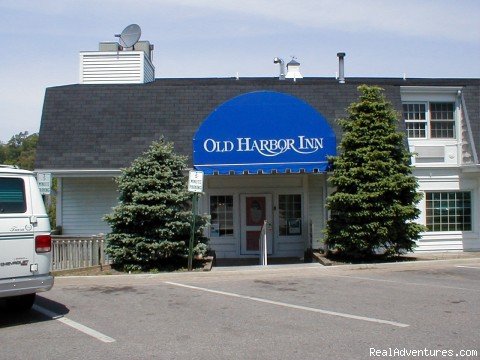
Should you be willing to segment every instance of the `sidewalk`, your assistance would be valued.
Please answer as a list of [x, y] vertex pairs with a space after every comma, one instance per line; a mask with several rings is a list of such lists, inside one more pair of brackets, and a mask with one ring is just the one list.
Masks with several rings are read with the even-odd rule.
[[423, 260], [440, 260], [459, 259], [480, 258], [480, 251], [474, 252], [465, 252], [450, 251], [446, 252], [426, 252], [412, 253], [404, 256], [414, 259]]
[[[414, 263], [418, 261], [452, 260], [459, 259], [473, 259], [480, 258], [480, 252], [457, 252], [451, 251], [449, 252], [429, 252], [411, 253], [403, 256], [404, 261], [393, 261], [357, 263], [341, 263], [329, 260], [324, 255], [314, 254], [312, 262], [303, 262], [303, 259], [291, 258], [269, 258], [267, 268], [271, 269], [278, 268], [292, 268], [296, 267], [300, 268], [334, 266], [352, 266], [350, 267], [361, 266], [372, 267], [384, 264], [406, 263]], [[246, 270], [265, 269], [266, 267], [259, 265], [259, 260], [255, 258], [247, 259], [217, 259], [216, 264], [212, 267], [212, 271], [237, 271]]]

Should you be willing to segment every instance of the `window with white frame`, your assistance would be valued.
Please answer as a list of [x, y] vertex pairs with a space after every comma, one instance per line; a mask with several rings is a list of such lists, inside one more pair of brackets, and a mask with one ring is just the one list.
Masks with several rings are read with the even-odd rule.
[[429, 138], [442, 139], [456, 139], [455, 120], [455, 102], [407, 102], [403, 104], [403, 116], [405, 121], [408, 138], [415, 139], [425, 139]]
[[233, 196], [229, 195], [216, 195], [214, 196], [210, 196], [210, 215], [211, 217], [210, 234], [211, 237], [215, 237], [234, 236], [233, 209]]
[[302, 231], [302, 203], [300, 194], [289, 194], [287, 195], [279, 195], [279, 234], [282, 236], [296, 236], [301, 235]]
[[426, 224], [428, 231], [472, 231], [471, 193], [467, 191], [457, 191], [455, 192], [425, 192], [426, 204]]
[[405, 120], [408, 138], [426, 138], [427, 120], [426, 115], [427, 115], [425, 103], [404, 103], [403, 108], [404, 120]]

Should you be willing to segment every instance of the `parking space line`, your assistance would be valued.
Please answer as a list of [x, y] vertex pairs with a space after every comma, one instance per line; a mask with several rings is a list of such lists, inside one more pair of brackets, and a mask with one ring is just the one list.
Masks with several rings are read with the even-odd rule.
[[32, 308], [34, 310], [54, 320], [56, 320], [77, 330], [83, 333], [93, 337], [103, 342], [107, 343], [111, 343], [117, 341], [110, 337], [88, 327], [65, 317], [62, 315], [57, 314], [49, 310], [34, 304]]
[[475, 289], [462, 287], [434, 284], [423, 283], [413, 282], [394, 280], [374, 278], [365, 277], [361, 276], [343, 275], [324, 274], [324, 276], [331, 277], [336, 277], [349, 279], [362, 280], [376, 282], [388, 283], [406, 285], [425, 287], [444, 288], [442, 289], [458, 290], [467, 291], [480, 292], [480, 289]]
[[474, 269], [480, 270], [480, 267], [470, 266], [459, 265], [455, 267], [459, 268], [463, 268]]
[[170, 285], [192, 289], [221, 295], [244, 299], [279, 306], [300, 310], [323, 314], [328, 315], [341, 317], [350, 319], [370, 322], [388, 325], [404, 328], [410, 325], [397, 322], [373, 318], [349, 314], [315, 308], [297, 305], [275, 301], [254, 297], [233, 293], [198, 287], [179, 283], [171, 282], [164, 282]]

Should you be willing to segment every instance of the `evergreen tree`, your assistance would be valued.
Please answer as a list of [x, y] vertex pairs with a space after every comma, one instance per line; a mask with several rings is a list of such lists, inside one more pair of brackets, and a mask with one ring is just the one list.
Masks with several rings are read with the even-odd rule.
[[[105, 216], [106, 221], [111, 225], [112, 231], [107, 237], [107, 253], [111, 255], [115, 264], [125, 270], [148, 270], [173, 265], [179, 266], [188, 254], [188, 244], [190, 237], [192, 215], [191, 210], [191, 193], [187, 192], [186, 179], [183, 171], [187, 166], [185, 157], [174, 154], [173, 143], [167, 143], [162, 139], [152, 144], [148, 151], [134, 161], [130, 167], [122, 170], [121, 176], [117, 179], [120, 195], [120, 204], [113, 209], [113, 213]], [[197, 216], [196, 220], [195, 245], [194, 251], [198, 254], [206, 251], [206, 238], [202, 236], [206, 221], [205, 217]]]
[[420, 210], [415, 206], [422, 196], [416, 191], [418, 184], [411, 171], [410, 160], [411, 154], [407, 151], [404, 136], [398, 129], [397, 114], [390, 103], [383, 97], [382, 88], [363, 85], [358, 88], [361, 94], [359, 101], [350, 105], [348, 109], [348, 118], [339, 121], [344, 133], [339, 149], [341, 154], [333, 159], [333, 174], [328, 181], [337, 189], [327, 200], [327, 207], [331, 212], [331, 217], [327, 224], [325, 243], [331, 250], [335, 250], [346, 257], [367, 257], [379, 250], [385, 250], [385, 255], [395, 255], [412, 250], [424, 227], [413, 221], [418, 217]]

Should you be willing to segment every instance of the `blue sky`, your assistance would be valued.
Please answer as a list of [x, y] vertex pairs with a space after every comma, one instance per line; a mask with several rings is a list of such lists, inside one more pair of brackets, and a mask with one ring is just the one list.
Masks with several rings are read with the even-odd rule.
[[204, 0], [146, 0], [140, 1], [114, 0], [57, 0], [0, 0], [0, 24], [1, 52], [0, 141], [5, 142], [21, 131], [35, 132], [39, 130], [44, 93], [47, 87], [78, 83], [79, 52], [97, 50], [99, 41], [115, 41], [114, 33], [120, 33], [127, 24], [136, 23], [142, 27], [142, 40], [148, 40], [155, 45], [154, 60], [157, 78], [178, 77], [220, 77], [249, 76], [276, 77], [279, 69], [271, 60], [277, 56], [289, 61], [293, 55], [300, 64], [303, 77], [334, 77], [338, 69], [336, 52], [345, 51], [345, 77], [402, 77], [404, 73], [409, 77], [457, 77], [480, 78], [480, 0], [275, 0], [244, 0], [240, 1]]

